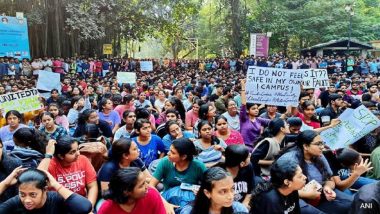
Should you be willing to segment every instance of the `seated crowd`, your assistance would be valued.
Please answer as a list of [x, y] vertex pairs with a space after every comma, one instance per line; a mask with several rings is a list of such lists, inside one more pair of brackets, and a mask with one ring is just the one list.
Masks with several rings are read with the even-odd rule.
[[[194, 71], [189, 71], [189, 78], [179, 71], [169, 71], [171, 84], [159, 77], [156, 82], [149, 80], [151, 74], [138, 73], [136, 85], [118, 84], [112, 71], [102, 77], [80, 77], [78, 81], [63, 76], [62, 91], [53, 89], [47, 99], [41, 98], [42, 109], [22, 114], [15, 110], [1, 113], [0, 120], [0, 213], [97, 213], [101, 214], [144, 213], [179, 213], [183, 214], [236, 213], [380, 213], [380, 127], [348, 147], [332, 150], [323, 141], [319, 133], [340, 124], [339, 116], [345, 109], [365, 106], [380, 118], [378, 88], [380, 84], [375, 75], [353, 75], [349, 78], [344, 74], [331, 75], [329, 88], [301, 90], [298, 107], [285, 107], [247, 103], [244, 71], [213, 70], [200, 75]], [[17, 81], [11, 78], [2, 82]], [[21, 78], [21, 83], [29, 80]]]

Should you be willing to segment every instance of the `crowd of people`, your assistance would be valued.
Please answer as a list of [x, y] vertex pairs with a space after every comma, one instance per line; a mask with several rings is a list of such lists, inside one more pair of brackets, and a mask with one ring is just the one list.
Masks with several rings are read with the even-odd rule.
[[[242, 59], [184, 60], [173, 60], [165, 59], [153, 60], [153, 72], [141, 72], [139, 60], [134, 59], [56, 58], [34, 58], [31, 63], [26, 59], [0, 58], [0, 95], [35, 88], [38, 74], [42, 72], [61, 73], [61, 88], [52, 89], [47, 96], [40, 96], [41, 109], [23, 113], [13, 110], [6, 112], [1, 109], [0, 122], [0, 213], [134, 213], [179, 213], [183, 214], [238, 213], [380, 213], [380, 127], [348, 147], [332, 150], [323, 141], [319, 133], [340, 124], [339, 115], [347, 108], [354, 109], [363, 105], [380, 118], [380, 79], [380, 59], [367, 59], [350, 56], [336, 56], [288, 58], [280, 53], [267, 58], [249, 57]], [[330, 84], [328, 88], [305, 89], [301, 91], [298, 107], [265, 105], [248, 102], [245, 94], [247, 66], [273, 67], [286, 69], [327, 68]], [[137, 72], [136, 84], [119, 84], [115, 72]]]

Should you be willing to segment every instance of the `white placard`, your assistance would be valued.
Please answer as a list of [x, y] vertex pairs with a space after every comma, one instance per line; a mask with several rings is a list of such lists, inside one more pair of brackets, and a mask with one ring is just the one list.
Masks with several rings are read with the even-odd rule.
[[358, 140], [366, 135], [375, 129], [380, 126], [380, 120], [369, 110], [363, 105], [362, 105], [355, 109], [346, 109], [338, 118], [342, 121], [338, 125], [332, 128], [328, 129], [324, 131], [320, 134], [323, 140], [331, 149], [335, 149], [347, 147], [349, 145], [354, 143]]
[[299, 70], [287, 69], [283, 69], [262, 67], [250, 66], [247, 72], [246, 92], [247, 98], [247, 102], [280, 106], [298, 106], [298, 101], [300, 93], [300, 86], [302, 82], [302, 78], [303, 74]]
[[128, 83], [132, 84], [136, 83], [136, 73], [132, 72], [117, 72], [117, 79], [118, 83], [122, 84], [123, 83]]
[[153, 62], [151, 61], [140, 61], [140, 65], [141, 71], [153, 71]]
[[328, 87], [329, 85], [329, 81], [328, 74], [326, 69], [306, 69], [304, 70], [303, 79], [303, 89], [315, 88]]
[[38, 89], [47, 91], [51, 91], [53, 89], [57, 89], [60, 93], [61, 89], [60, 74], [46, 71], [40, 71], [38, 75], [37, 88]]

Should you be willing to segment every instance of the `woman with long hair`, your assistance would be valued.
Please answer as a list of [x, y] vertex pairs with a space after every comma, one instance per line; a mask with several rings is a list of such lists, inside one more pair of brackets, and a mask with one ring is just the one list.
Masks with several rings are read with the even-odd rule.
[[162, 158], [165, 154], [164, 145], [160, 137], [151, 133], [152, 132], [151, 123], [146, 119], [139, 119], [135, 122], [134, 127], [135, 130], [138, 135], [137, 137], [133, 137], [132, 139], [137, 145], [141, 153], [140, 154], [141, 159], [142, 159], [146, 166], [149, 166], [154, 160]]
[[259, 105], [254, 103], [247, 103], [245, 91], [245, 85], [246, 80], [242, 80], [241, 83], [242, 87], [241, 94], [241, 104], [242, 102], [240, 113], [239, 115], [240, 119], [240, 132], [244, 140], [245, 145], [252, 151], [256, 144], [263, 129], [269, 124], [270, 120], [259, 117]]
[[335, 126], [340, 123], [339, 119], [335, 119], [331, 120], [331, 123], [327, 126], [321, 127], [321, 125], [319, 120], [317, 117], [315, 110], [315, 105], [313, 102], [309, 101], [305, 101], [301, 106], [303, 110], [303, 113], [298, 112], [296, 115], [298, 117], [302, 120], [304, 124], [310, 127], [319, 133], [327, 129], [331, 128]]
[[270, 171], [271, 179], [270, 183], [262, 183], [254, 190], [252, 198], [250, 205], [251, 208], [250, 213], [255, 214], [280, 213], [299, 214], [301, 213], [299, 202], [299, 198], [298, 191], [304, 187], [306, 182], [306, 178], [297, 162], [293, 160], [284, 159], [280, 159], [274, 162]]
[[[158, 164], [156, 169], [153, 174], [153, 178], [151, 180], [149, 185], [156, 187], [160, 181], [163, 184], [164, 188], [163, 194], [162, 194], [166, 201], [173, 203], [178, 202], [176, 205], [185, 204], [190, 201], [194, 199], [194, 194], [190, 191], [181, 191], [181, 184], [193, 185], [197, 185], [200, 183], [203, 173], [206, 169], [206, 167], [203, 163], [198, 160], [194, 159], [196, 152], [193, 142], [189, 139], [184, 138], [180, 138], [173, 141], [167, 156], [164, 157]], [[171, 202], [172, 197], [181, 199], [179, 201]]]
[[195, 139], [195, 137], [193, 133], [189, 131], [185, 131], [181, 128], [180, 124], [176, 121], [171, 120], [171, 121], [166, 122], [165, 126], [166, 132], [167, 134], [162, 139], [162, 140], [164, 144], [166, 153], [169, 151], [170, 147], [170, 146], [175, 139], [178, 139], [184, 137], [184, 138]]
[[234, 182], [234, 187], [235, 193], [234, 200], [241, 203], [249, 209], [249, 204], [251, 197], [251, 191], [253, 190], [254, 182], [253, 177], [254, 179], [254, 172], [253, 167], [250, 161], [250, 155], [248, 149], [245, 145], [233, 144], [235, 145], [230, 145], [226, 147], [225, 154], [225, 162], [219, 165], [230, 173], [233, 178]]
[[324, 143], [318, 133], [312, 130], [305, 130], [298, 135], [297, 142], [294, 147], [289, 147], [280, 158], [292, 159], [297, 161], [297, 163], [307, 177], [307, 180], [309, 188], [305, 188], [299, 191], [299, 195], [302, 200], [300, 201], [301, 213], [313, 213], [324, 212], [328, 213], [333, 210], [337, 213], [345, 213], [349, 211], [352, 201], [352, 197], [335, 188], [335, 183], [332, 179], [332, 171], [324, 155], [323, 156]]
[[232, 176], [227, 172], [223, 169], [219, 167], [212, 167], [205, 172], [198, 192], [195, 200], [192, 205], [188, 205], [182, 209], [181, 214], [207, 214], [211, 213], [216, 214], [228, 214], [239, 213], [243, 214], [248, 212], [247, 208], [242, 205], [241, 203], [234, 201], [234, 184]]
[[158, 114], [161, 114], [163, 109], [165, 105], [165, 103], [167, 100], [166, 95], [164, 90], [159, 90], [158, 93], [158, 97], [159, 98], [155, 99], [154, 106]]
[[89, 100], [88, 96], [83, 96], [85, 97], [79, 96], [74, 96], [71, 100], [71, 107], [67, 115], [67, 116], [70, 126], [74, 129], [72, 130], [73, 132], [77, 124], [79, 116], [79, 114], [84, 112], [85, 110], [90, 109], [91, 109], [91, 104]]
[[120, 118], [123, 118], [123, 113], [127, 110], [131, 111], [135, 111], [136, 109], [135, 105], [134, 104], [134, 97], [130, 94], [128, 94], [124, 96], [122, 100], [122, 104], [116, 106], [114, 110], [119, 113]]
[[112, 177], [109, 184], [109, 188], [105, 196], [106, 201], [102, 205], [97, 213], [100, 214], [110, 214], [108, 213], [123, 214], [151, 213], [158, 214], [166, 214], [166, 211], [163, 202], [159, 193], [156, 189], [149, 187], [148, 182], [148, 177], [142, 172], [140, 168], [134, 167], [131, 167], [123, 169], [119, 169]]
[[193, 130], [194, 135], [198, 137], [199, 133], [198, 125], [202, 120], [206, 120], [210, 122], [211, 123], [213, 128], [215, 128], [215, 122], [216, 110], [215, 106], [212, 105], [208, 103], [201, 105], [198, 111], [198, 115], [199, 119], [197, 121], [194, 125]]
[[[48, 214], [66, 213], [79, 214], [86, 214], [91, 212], [91, 204], [89, 200], [80, 195], [75, 193], [61, 184], [48, 172], [35, 169], [29, 169], [22, 172], [17, 178], [17, 182], [19, 193], [18, 195], [8, 200], [0, 205], [0, 213], [25, 214], [39, 213]], [[56, 191], [49, 191], [49, 188], [54, 190]]]
[[87, 157], [80, 155], [78, 141], [68, 136], [64, 136], [56, 141], [49, 141], [49, 142], [46, 148], [45, 158], [41, 162], [37, 169], [46, 170], [62, 185], [67, 187], [72, 191], [88, 198], [92, 205], [95, 206], [98, 194], [98, 186], [96, 178], [96, 171]]
[[78, 125], [74, 132], [73, 137], [81, 137], [85, 135], [86, 131], [86, 125], [89, 124], [95, 124], [98, 128], [103, 136], [110, 138], [113, 136], [111, 127], [109, 125], [106, 121], [99, 119], [98, 112], [97, 114], [96, 110], [91, 109], [87, 109], [80, 114], [78, 120]]
[[61, 126], [57, 125], [54, 120], [54, 116], [52, 113], [48, 112], [43, 112], [40, 116], [40, 120], [42, 125], [39, 130], [43, 133], [50, 139], [55, 139], [55, 140], [63, 136], [68, 135], [67, 130]]
[[16, 110], [10, 110], [5, 114], [5, 118], [8, 125], [1, 127], [0, 132], [0, 139], [5, 150], [10, 151], [14, 149], [15, 144], [13, 140], [13, 136], [14, 134], [19, 128], [26, 127], [22, 122], [22, 115]]
[[111, 177], [118, 169], [122, 169], [132, 167], [138, 167], [144, 173], [146, 177], [151, 177], [151, 176], [144, 163], [139, 157], [140, 156], [140, 152], [135, 142], [131, 141], [130, 139], [124, 138], [120, 138], [113, 143], [110, 151], [109, 160], [103, 164], [98, 173], [98, 180], [100, 183], [101, 191], [103, 192], [108, 189], [108, 185], [111, 179]]
[[251, 157], [251, 161], [255, 168], [255, 172], [256, 176], [260, 176], [265, 179], [269, 178], [270, 174], [270, 168], [275, 158], [279, 153], [281, 148], [280, 147], [281, 143], [284, 139], [287, 133], [289, 135], [289, 128], [285, 121], [279, 118], [276, 118], [270, 122], [263, 135], [264, 139], [258, 142], [252, 153]]
[[185, 120], [185, 116], [186, 112], [182, 103], [179, 99], [175, 97], [172, 97], [165, 101], [165, 105], [163, 110], [156, 121], [156, 124], [161, 124], [166, 123], [166, 110], [173, 109], [177, 110], [178, 111], [180, 115], [180, 119], [183, 121]]
[[195, 146], [198, 152], [197, 158], [207, 165], [206, 166], [210, 167], [214, 165], [218, 162], [225, 159], [224, 158], [223, 153], [225, 149], [227, 146], [224, 141], [217, 137], [212, 134], [212, 125], [209, 121], [205, 120], [202, 120], [198, 125], [199, 134], [198, 138], [194, 143]]
[[200, 106], [201, 106], [206, 103], [203, 100], [199, 99], [195, 99], [193, 103], [192, 102], [192, 106], [191, 110], [187, 111], [185, 121], [185, 126], [186, 130], [193, 131], [193, 127], [197, 124], [196, 123], [199, 119], [199, 114]]
[[361, 176], [372, 169], [371, 164], [368, 159], [364, 160], [363, 159], [359, 152], [349, 148], [340, 148], [334, 151], [329, 150], [323, 153], [329, 162], [333, 173], [333, 179], [336, 184], [336, 188], [349, 194], [354, 194], [348, 188], [359, 189], [363, 186], [372, 183], [376, 182], [376, 180]]
[[53, 103], [49, 104], [47, 111], [51, 113], [54, 117], [54, 120], [56, 124], [61, 126], [67, 130], [68, 133], [69, 131], [69, 122], [67, 117], [65, 116], [63, 111], [57, 103]]
[[134, 132], [134, 124], [136, 120], [136, 115], [134, 111], [126, 110], [123, 114], [123, 121], [124, 125], [119, 128], [115, 133], [114, 138], [113, 140], [115, 141], [121, 138], [122, 137], [126, 138], [130, 138], [131, 136]]
[[98, 116], [99, 114], [99, 119], [102, 120], [106, 121], [109, 125], [111, 127], [112, 133], [115, 133], [117, 129], [118, 129], [121, 122], [121, 120], [119, 114], [115, 111], [113, 109], [113, 103], [111, 99], [103, 98], [99, 101], [99, 109]]

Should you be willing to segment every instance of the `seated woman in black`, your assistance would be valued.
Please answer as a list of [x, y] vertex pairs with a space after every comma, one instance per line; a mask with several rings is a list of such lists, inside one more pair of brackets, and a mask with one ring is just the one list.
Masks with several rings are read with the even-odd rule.
[[251, 208], [250, 213], [259, 214], [265, 214], [269, 213], [276, 214], [284, 213], [291, 214], [297, 214], [301, 213], [300, 209], [299, 200], [298, 190], [302, 189], [305, 185], [306, 181], [306, 176], [302, 172], [302, 170], [296, 161], [292, 161], [291, 159], [279, 159], [272, 165], [270, 173], [271, 175], [271, 183], [261, 183], [257, 186], [253, 192], [251, 203], [250, 202]]
[[[76, 214], [86, 214], [91, 212], [92, 206], [89, 200], [78, 194], [74, 193], [57, 182], [52, 175], [45, 171], [45, 172], [35, 169], [28, 169], [19, 176], [17, 180], [19, 195], [12, 198], [1, 204], [0, 205], [0, 213], [25, 214], [32, 213], [55, 214], [63, 214], [67, 213]], [[56, 191], [47, 191], [49, 187]]]
[[249, 209], [249, 202], [251, 198], [251, 193], [253, 189], [254, 183], [254, 170], [252, 165], [250, 161], [250, 156], [248, 148], [244, 145], [238, 144], [228, 145], [225, 151], [225, 163], [219, 165], [231, 174], [233, 178], [234, 184], [234, 200], [239, 202]]
[[83, 111], [83, 113], [80, 113], [78, 119], [78, 125], [76, 129], [75, 130], [73, 137], [82, 137], [85, 135], [86, 131], [86, 126], [88, 123], [97, 125], [102, 136], [104, 136], [108, 138], [110, 138], [113, 136], [111, 127], [109, 125], [106, 121], [102, 120], [100, 120], [98, 114], [96, 110], [90, 109], [88, 109]]

